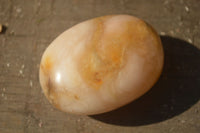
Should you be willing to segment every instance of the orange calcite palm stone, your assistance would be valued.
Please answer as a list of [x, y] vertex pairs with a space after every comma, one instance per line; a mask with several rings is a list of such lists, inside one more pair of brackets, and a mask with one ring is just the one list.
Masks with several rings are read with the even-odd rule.
[[122, 106], [138, 98], [150, 89], [158, 79], [162, 70], [164, 57], [162, 45], [159, 37], [152, 27], [147, 24], [143, 21], [135, 17], [127, 15], [112, 15], [95, 18], [78, 24], [67, 30], [55, 39], [46, 50], [43, 55], [40, 66], [40, 82], [44, 93], [48, 100], [57, 108], [63, 111], [76, 114], [91, 115], [107, 112]]

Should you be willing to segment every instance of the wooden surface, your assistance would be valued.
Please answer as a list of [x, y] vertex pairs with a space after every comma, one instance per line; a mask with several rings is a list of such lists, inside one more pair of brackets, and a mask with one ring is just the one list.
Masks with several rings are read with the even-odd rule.
[[[200, 4], [200, 0], [104, 0], [0, 0], [0, 23], [8, 27], [0, 35], [0, 133], [123, 133], [172, 133], [199, 133], [200, 131], [200, 38], [200, 14], [199, 10]], [[134, 15], [143, 19], [155, 27], [155, 28], [161, 36], [165, 53], [165, 66], [161, 77], [152, 90], [136, 101], [122, 108], [115, 111], [100, 115], [92, 116], [81, 116], [73, 115], [61, 112], [51, 106], [44, 96], [40, 87], [38, 75], [39, 65], [42, 54], [47, 46], [61, 33], [70, 27], [78, 23], [91, 18], [109, 14], [127, 14]]]

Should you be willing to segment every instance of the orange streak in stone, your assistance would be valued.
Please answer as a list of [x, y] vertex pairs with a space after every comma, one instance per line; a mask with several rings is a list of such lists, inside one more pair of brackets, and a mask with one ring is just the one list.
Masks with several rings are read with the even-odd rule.
[[53, 64], [52, 60], [50, 56], [47, 56], [44, 60], [44, 66], [47, 71], [48, 71], [52, 68], [52, 64]]
[[100, 20], [94, 22], [96, 26], [94, 30], [92, 39], [88, 42], [90, 46], [85, 52], [82, 56], [83, 60], [82, 58], [79, 66], [84, 66], [80, 69], [80, 73], [85, 82], [90, 86], [98, 90], [101, 86], [103, 84], [104, 80], [107, 76], [107, 75], [111, 75], [113, 74], [121, 68], [123, 57], [124, 48], [127, 46], [122, 43], [118, 44], [112, 42], [113, 38], [113, 34], [109, 35], [109, 37], [105, 39], [104, 30], [104, 24], [105, 18], [104, 20]]

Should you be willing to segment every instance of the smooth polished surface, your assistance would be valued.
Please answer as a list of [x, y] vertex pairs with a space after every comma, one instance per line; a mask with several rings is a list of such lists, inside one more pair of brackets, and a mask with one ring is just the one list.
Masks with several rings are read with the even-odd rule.
[[88, 115], [106, 112], [122, 106], [136, 99], [149, 90], [158, 79], [161, 73], [163, 65], [163, 48], [159, 37], [153, 29], [143, 21], [135, 17], [127, 15], [112, 15], [110, 16], [105, 16], [89, 20], [76, 25], [63, 33], [54, 40], [45, 51], [40, 66], [40, 80], [44, 93], [48, 99], [54, 106], [63, 111], [76, 114], [84, 114]]
[[[0, 23], [8, 28], [0, 34], [0, 133], [199, 133], [200, 129], [200, 74], [200, 59], [200, 25], [199, 20], [200, 16], [199, 9], [200, 0], [0, 0]], [[119, 109], [112, 111], [98, 119], [86, 116], [75, 115], [58, 110], [51, 105], [43, 93], [39, 81], [39, 67], [42, 56], [45, 50], [54, 39], [65, 30], [83, 21], [100, 16], [111, 14], [122, 14], [122, 13], [136, 16], [143, 19], [154, 27], [161, 37], [165, 55], [165, 64], [161, 76], [156, 84], [144, 95], [130, 104], [124, 106]]]

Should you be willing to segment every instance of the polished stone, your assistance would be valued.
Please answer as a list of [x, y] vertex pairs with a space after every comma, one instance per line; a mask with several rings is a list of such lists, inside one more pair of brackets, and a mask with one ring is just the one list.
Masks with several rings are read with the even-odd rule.
[[52, 104], [57, 108], [63, 111], [76, 114], [88, 115], [101, 113], [113, 110], [126, 104], [138, 98], [150, 89], [158, 79], [161, 73], [163, 66], [163, 60], [164, 58], [162, 45], [159, 37], [153, 28], [142, 20], [132, 16], [126, 15], [113, 15], [109, 16], [105, 16], [92, 19], [78, 24], [67, 30], [55, 39], [46, 50], [43, 55], [40, 66], [40, 82], [45, 95]]

